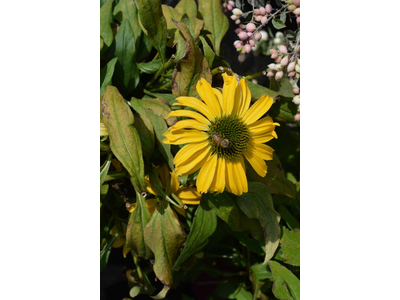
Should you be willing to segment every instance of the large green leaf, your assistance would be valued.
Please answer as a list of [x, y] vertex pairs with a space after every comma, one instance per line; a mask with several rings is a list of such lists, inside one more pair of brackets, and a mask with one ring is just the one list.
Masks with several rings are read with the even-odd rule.
[[151, 218], [150, 214], [146, 206], [144, 198], [139, 194], [141, 193], [136, 192], [136, 206], [134, 210], [131, 214], [129, 220], [126, 233], [126, 245], [132, 249], [138, 256], [148, 259], [153, 256], [151, 251], [149, 247], [145, 244], [144, 231], [146, 226], [149, 222]]
[[212, 67], [215, 56], [215, 54], [211, 48], [208, 44], [204, 37], [201, 36], [200, 39], [202, 43], [203, 47], [204, 55], [207, 60], [210, 67], [211, 69]]
[[181, 22], [177, 22], [173, 21], [186, 40], [186, 52], [185, 57], [178, 61], [172, 76], [172, 92], [175, 97], [182, 96], [197, 96], [196, 85], [199, 80], [203, 77], [210, 83], [211, 83], [212, 78], [209, 66], [201, 51], [195, 42], [187, 26]]
[[263, 183], [268, 189], [270, 193], [275, 194], [280, 194], [285, 195], [294, 199], [296, 198], [296, 188], [294, 184], [285, 177], [285, 174], [278, 156], [274, 152], [273, 159], [274, 160], [266, 161], [268, 168], [267, 173], [265, 177], [260, 177], [251, 166], [247, 165], [246, 171], [247, 177], [249, 181], [254, 181]]
[[127, 88], [127, 93], [133, 90], [138, 85], [139, 81], [139, 70], [136, 64], [135, 59], [135, 39], [133, 29], [131, 24], [128, 19], [124, 19], [121, 25], [115, 38], [116, 46], [115, 51], [115, 55], [118, 59], [119, 64], [121, 64], [123, 72], [123, 79], [124, 87]]
[[267, 263], [273, 256], [278, 246], [279, 246], [280, 230], [279, 224], [280, 218], [279, 214], [274, 210], [272, 197], [265, 185], [255, 182], [249, 182], [248, 188], [249, 188], [248, 193], [236, 197], [238, 205], [243, 212], [250, 218], [254, 218], [259, 220], [264, 232], [265, 244], [265, 251], [266, 253], [264, 263]]
[[141, 25], [143, 30], [149, 38], [154, 47], [156, 48], [164, 65], [166, 62], [166, 52], [167, 34], [167, 30], [166, 21], [163, 15], [160, 0], [136, 0], [135, 2], [138, 8]]
[[146, 243], [154, 253], [155, 257], [153, 268], [156, 276], [165, 286], [171, 286], [173, 282], [172, 268], [176, 260], [180, 248], [182, 244], [186, 239], [186, 235], [182, 228], [180, 223], [175, 213], [171, 208], [168, 202], [164, 200], [163, 204], [155, 211], [149, 223], [145, 229], [145, 241]]
[[140, 63], [139, 62], [138, 66], [141, 71], [147, 74], [154, 74], [162, 67], [162, 63], [160, 59], [158, 59], [150, 62]]
[[285, 260], [285, 263], [295, 266], [300, 266], [300, 230], [294, 230], [290, 231], [285, 227], [283, 227], [283, 232], [282, 237], [280, 241], [282, 254], [282, 258]]
[[286, 76], [284, 76], [279, 82], [274, 79], [276, 78], [272, 77], [270, 79], [270, 89], [271, 89], [278, 92], [277, 93], [283, 97], [289, 98], [293, 98], [294, 96], [292, 84], [290, 82], [288, 77]]
[[237, 205], [233, 199], [225, 192], [221, 194], [215, 193], [211, 193], [203, 194], [201, 202], [205, 202], [210, 208], [212, 208], [216, 215], [230, 226], [232, 230], [236, 231], [240, 231], [240, 213]]
[[217, 224], [217, 220], [216, 215], [214, 211], [208, 207], [206, 207], [205, 203], [201, 203], [201, 205], [197, 208], [189, 234], [184, 247], [173, 268], [174, 270], [178, 268], [181, 264], [193, 254], [197, 252], [199, 249], [215, 231]]
[[128, 19], [131, 24], [133, 29], [135, 39], [137, 42], [142, 31], [139, 24], [138, 17], [138, 11], [135, 2], [131, 0], [119, 0], [118, 4], [115, 7], [113, 12], [116, 17], [120, 11], [122, 15], [122, 20]]
[[101, 7], [100, 12], [100, 36], [103, 38], [104, 42], [107, 46], [110, 46], [113, 40], [113, 32], [110, 24], [113, 22], [112, 8], [113, 0], [109, 0]]
[[202, 14], [204, 22], [204, 28], [210, 32], [209, 38], [213, 44], [216, 54], [219, 55], [220, 53], [220, 44], [222, 39], [227, 31], [229, 27], [229, 22], [226, 16], [222, 11], [221, 0], [199, 0], [199, 12]]
[[252, 101], [256, 101], [265, 95], [268, 95], [273, 98], [277, 96], [278, 94], [277, 92], [260, 85], [252, 83], [253, 82], [246, 80], [248, 81], [246, 81], [251, 93], [251, 97]]
[[114, 73], [115, 65], [118, 59], [117, 57], [116, 57], [111, 60], [108, 63], [101, 71], [101, 75], [100, 82], [101, 82], [100, 95], [103, 96], [107, 86], [112, 84], [112, 77]]
[[196, 17], [197, 15], [197, 6], [195, 0], [180, 0], [178, 4], [177, 4], [175, 8], [179, 13], [183, 15], [186, 14], [190, 17]]
[[121, 162], [131, 176], [131, 181], [136, 190], [140, 192], [145, 190], [144, 175], [144, 166], [141, 145], [139, 136], [133, 125], [134, 121], [134, 117], [130, 108], [116, 88], [112, 86], [108, 86], [105, 92], [101, 102], [102, 121], [106, 127], [109, 134], [111, 150], [119, 161]]
[[273, 285], [273, 289], [272, 290], [274, 294], [278, 299], [285, 300], [289, 299], [300, 300], [300, 280], [289, 270], [277, 262], [275, 261], [270, 261], [268, 264], [273, 274], [275, 281]]

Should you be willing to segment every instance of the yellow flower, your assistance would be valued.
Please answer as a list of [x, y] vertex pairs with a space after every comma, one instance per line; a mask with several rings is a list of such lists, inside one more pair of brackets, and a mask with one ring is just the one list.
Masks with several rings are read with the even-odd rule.
[[244, 78], [238, 83], [235, 76], [230, 76], [223, 73], [224, 83], [222, 92], [212, 87], [206, 80], [202, 79], [197, 83], [196, 89], [203, 101], [193, 97], [178, 97], [176, 105], [185, 106], [194, 110], [180, 110], [172, 111], [168, 117], [185, 117], [187, 118], [178, 122], [165, 133], [164, 143], [177, 145], [186, 144], [175, 156], [174, 161], [176, 174], [180, 176], [194, 173], [199, 170], [196, 182], [198, 193], [204, 193], [208, 191], [221, 193], [226, 189], [234, 194], [239, 195], [248, 191], [248, 187], [243, 156], [248, 160], [250, 164], [260, 176], [264, 177], [267, 172], [267, 166], [264, 160], [272, 160], [273, 148], [263, 144], [277, 137], [274, 126], [280, 126], [269, 117], [260, 118], [267, 112], [273, 103], [273, 99], [267, 95], [263, 96], [250, 107], [251, 99], [251, 93]]

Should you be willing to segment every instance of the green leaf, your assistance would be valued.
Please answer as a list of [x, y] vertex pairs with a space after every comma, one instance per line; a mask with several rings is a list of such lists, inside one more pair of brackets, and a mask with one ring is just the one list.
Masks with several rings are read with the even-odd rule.
[[286, 9], [282, 11], [280, 15], [280, 20], [284, 25], [286, 21], [286, 20]]
[[272, 24], [274, 27], [274, 28], [278, 30], [286, 27], [286, 25], [279, 19], [277, 19], [273, 18], [272, 20]]
[[274, 152], [273, 156], [273, 160], [267, 161], [266, 162], [268, 169], [267, 173], [265, 177], [260, 177], [254, 170], [250, 165], [246, 169], [246, 174], [249, 181], [254, 181], [263, 183], [268, 189], [270, 193], [275, 194], [281, 194], [296, 199], [296, 189], [294, 184], [285, 177], [285, 174], [278, 156]]
[[283, 97], [289, 98], [293, 98], [294, 96], [292, 84], [290, 82], [288, 77], [287, 76], [283, 76], [285, 77], [282, 77], [281, 81], [277, 82], [274, 77], [271, 77], [270, 80], [270, 89], [277, 91], [278, 95], [280, 95]]
[[141, 289], [140, 286], [134, 286], [130, 289], [129, 294], [129, 296], [133, 298], [134, 298], [138, 295], [139, 295]]
[[193, 0], [182, 0], [176, 5], [175, 9], [182, 15], [186, 14], [190, 17], [196, 17], [197, 15], [197, 6], [195, 1]]
[[[298, 221], [288, 209], [287, 207], [283, 205], [279, 205], [278, 207], [278, 211], [282, 218], [286, 223], [290, 229], [295, 229], [300, 227], [300, 223]], [[275, 200], [275, 195], [274, 198]]]
[[285, 123], [294, 122], [294, 117], [298, 110], [298, 106], [292, 102], [290, 101], [288, 102], [283, 99], [287, 98], [282, 98], [277, 101], [274, 104], [268, 112], [268, 113], [275, 121], [282, 122], [287, 122]]
[[215, 54], [211, 48], [206, 41], [204, 37], [201, 36], [200, 39], [202, 43], [203, 47], [204, 55], [207, 60], [210, 67], [212, 67], [213, 62], [215, 57]]
[[175, 264], [173, 268], [175, 271], [187, 259], [192, 255], [198, 251], [199, 249], [215, 231], [217, 224], [217, 220], [216, 215], [214, 211], [208, 207], [206, 207], [205, 203], [201, 203], [197, 208], [189, 234], [184, 247]]
[[253, 298], [251, 293], [247, 291], [246, 290], [244, 287], [240, 287], [237, 291], [235, 295], [235, 298], [238, 300], [252, 300]]
[[117, 237], [117, 235], [116, 235], [111, 238], [110, 239], [101, 251], [100, 254], [100, 270], [103, 270], [107, 264], [110, 253], [112, 248], [111, 248]]
[[130, 108], [116, 88], [112, 86], [108, 86], [101, 101], [102, 121], [106, 127], [109, 134], [111, 150], [117, 158], [127, 170], [131, 177], [131, 181], [133, 185], [138, 192], [145, 190], [144, 175], [144, 166], [141, 145], [139, 136], [133, 125], [134, 121], [134, 117]]
[[113, 40], [113, 32], [110, 24], [113, 22], [112, 8], [113, 0], [109, 0], [101, 7], [100, 12], [100, 36], [103, 38], [104, 42], [107, 46], [110, 46]]
[[107, 195], [109, 189], [109, 185], [108, 184], [104, 184], [100, 186], [100, 202], [103, 202], [105, 198]]
[[171, 107], [176, 101], [175, 97], [171, 94], [161, 93], [151, 93], [153, 97], [157, 97], [162, 99], [168, 103]]
[[144, 198], [142, 197], [140, 193], [136, 192], [136, 206], [129, 218], [126, 234], [126, 245], [133, 250], [135, 254], [146, 259], [150, 259], [153, 255], [150, 249], [145, 242], [145, 227], [149, 222], [151, 218], [150, 214], [146, 206]]
[[135, 61], [135, 39], [134, 34], [131, 23], [126, 19], [124, 19], [121, 25], [115, 38], [116, 45], [115, 52], [115, 56], [118, 57], [118, 61], [121, 65], [123, 70], [123, 80], [124, 86], [128, 89], [127, 93], [133, 90], [138, 85], [139, 81], [139, 71]]
[[111, 165], [112, 153], [109, 153], [106, 160], [104, 164], [100, 169], [100, 186], [102, 185], [108, 173], [108, 171]]
[[162, 63], [160, 59], [157, 59], [157, 60], [149, 62], [144, 63], [140, 63], [138, 64], [138, 68], [143, 72], [147, 74], [154, 74], [162, 67]]
[[118, 4], [115, 7], [113, 12], [114, 16], [117, 16], [120, 11], [122, 15], [121, 24], [124, 19], [129, 21], [132, 27], [134, 34], [135, 40], [137, 41], [138, 40], [140, 36], [142, 31], [139, 24], [138, 17], [138, 11], [134, 1], [130, 0], [119, 0]]
[[300, 266], [300, 231], [298, 230], [294, 230], [290, 231], [285, 227], [283, 227], [283, 232], [282, 237], [280, 242], [281, 246], [282, 256], [285, 260], [285, 263], [295, 266]]
[[270, 97], [275, 98], [278, 94], [278, 93], [272, 90], [257, 84], [255, 84], [250, 81], [246, 80], [247, 83], [250, 90], [251, 94], [252, 101], [256, 101], [265, 95], [269, 95]]
[[166, 21], [163, 15], [160, 0], [136, 0], [135, 2], [137, 6], [139, 11], [140, 23], [142, 24], [142, 28], [145, 33], [149, 38], [151, 42], [158, 52], [162, 62], [164, 65], [166, 62], [166, 54], [167, 34], [167, 30]]
[[136, 129], [136, 130], [141, 133], [139, 134], [143, 151], [143, 154], [147, 157], [145, 158], [150, 159], [152, 155], [154, 148], [155, 143], [154, 130], [150, 120], [148, 118], [146, 114], [140, 114], [136, 116], [135, 115], [134, 125]]
[[254, 218], [259, 220], [264, 232], [265, 242], [265, 251], [266, 253], [264, 263], [267, 263], [273, 256], [279, 244], [280, 233], [281, 233], [279, 225], [280, 217], [278, 213], [274, 210], [272, 198], [266, 186], [260, 183], [254, 182], [249, 182], [248, 189], [249, 189], [248, 193], [236, 197], [238, 205], [243, 212], [250, 218]]
[[168, 202], [164, 200], [163, 204], [154, 212], [150, 221], [145, 230], [145, 239], [146, 243], [154, 253], [155, 257], [155, 261], [153, 267], [156, 276], [165, 286], [171, 286], [173, 282], [172, 268], [176, 260], [180, 248], [182, 244], [186, 239], [186, 235], [182, 228], [180, 223], [175, 213], [171, 208]]
[[[275, 296], [279, 299], [284, 300], [289, 299], [300, 300], [300, 280], [289, 270], [277, 262], [275, 261], [270, 261], [268, 264], [272, 272], [275, 279], [272, 290]], [[287, 293], [290, 291], [290, 294]]]
[[251, 273], [253, 276], [253, 280], [255, 285], [259, 284], [262, 281], [266, 279], [272, 279], [274, 278], [272, 273], [268, 268], [267, 264], [261, 263], [259, 263], [252, 266], [251, 267]]
[[177, 22], [173, 21], [186, 40], [186, 53], [185, 57], [178, 61], [172, 76], [172, 92], [175, 97], [182, 96], [196, 96], [197, 92], [195, 87], [199, 79], [203, 77], [210, 83], [212, 79], [211, 72], [208, 64], [201, 51], [191, 35], [187, 26], [181, 22]]
[[103, 96], [107, 86], [112, 84], [112, 77], [114, 73], [115, 65], [118, 59], [117, 57], [116, 57], [111, 60], [108, 63], [101, 71], [101, 75], [100, 82], [101, 82], [100, 95]]
[[210, 32], [211, 32], [211, 35], [208, 35], [210, 39], [213, 44], [216, 54], [219, 55], [220, 53], [220, 44], [222, 39], [226, 33], [229, 27], [229, 22], [227, 17], [222, 11], [221, 0], [199, 0], [199, 12], [202, 14], [204, 22], [204, 28]]
[[202, 203], [204, 201], [209, 207], [213, 209], [217, 216], [225, 222], [235, 231], [240, 231], [240, 215], [238, 207], [234, 200], [225, 192], [221, 194], [215, 193], [211, 193], [203, 194], [202, 199]]

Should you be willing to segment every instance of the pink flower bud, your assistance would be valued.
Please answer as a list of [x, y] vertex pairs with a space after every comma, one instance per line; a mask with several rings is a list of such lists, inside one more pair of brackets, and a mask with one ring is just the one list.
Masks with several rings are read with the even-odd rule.
[[244, 41], [247, 40], [248, 36], [247, 33], [242, 31], [242, 32], [239, 33], [238, 36], [240, 39], [240, 40]]
[[281, 53], [283, 54], [287, 54], [287, 47], [284, 45], [280, 45], [278, 48]]
[[233, 8], [229, 3], [226, 8], [227, 8], [230, 12]]
[[266, 16], [263, 16], [260, 21], [262, 24], [266, 23], [268, 19]]
[[235, 6], [235, 2], [231, 0], [232, 1], [228, 1], [228, 4], [232, 6], [233, 8]]
[[300, 95], [296, 95], [293, 99], [292, 102], [297, 105], [301, 104], [300, 103]]
[[261, 21], [262, 17], [261, 15], [257, 15], [255, 18], [256, 21], [259, 22]]
[[237, 28], [236, 30], [235, 28], [235, 33], [238, 34], [243, 31], [242, 30], [241, 28]]
[[255, 15], [260, 15], [260, 10], [259, 9], [255, 9], [254, 12]]
[[283, 75], [283, 71], [278, 71], [275, 75], [275, 79], [278, 81], [280, 81], [282, 79]]
[[235, 44], [234, 45], [236, 49], [238, 49], [242, 47], [244, 45], [240, 42], [235, 42]]
[[262, 8], [259, 8], [259, 11], [261, 15], [265, 15], [266, 13], [266, 11], [264, 7], [260, 7]]
[[251, 32], [247, 32], [247, 34], [249, 37], [253, 35], [252, 34]]
[[276, 59], [276, 62], [279, 63], [281, 62], [282, 58], [282, 56], [278, 56]]
[[241, 23], [240, 19], [238, 19], [235, 21], [235, 25], [236, 23], [237, 25]]
[[290, 72], [288, 74], [289, 77], [294, 77], [296, 74], [296, 72], [294, 71]]
[[271, 71], [270, 70], [267, 74], [268, 77], [273, 77], [275, 74]]
[[300, 93], [300, 89], [298, 88], [294, 88], [293, 91], [294, 94], [298, 95]]
[[240, 54], [238, 57], [238, 61], [241, 63], [243, 63], [246, 59], [246, 55], [244, 54]]
[[243, 24], [242, 23], [239, 27], [243, 30], [245, 30], [246, 26]]
[[297, 8], [292, 12], [296, 15], [300, 15], [300, 7]]
[[252, 48], [253, 46], [254, 48], [255, 44], [254, 40], [250, 40], [249, 43]]
[[278, 59], [278, 52], [277, 54], [276, 52], [272, 54], [271, 57], [271, 58], [275, 60], [277, 57]]
[[231, 15], [230, 18], [234, 21], [235, 21], [239, 18], [235, 15]]
[[296, 114], [294, 117], [295, 122], [296, 121], [300, 121], [300, 114]]
[[292, 0], [292, 3], [297, 6], [300, 7], [300, 0]]
[[287, 68], [287, 71], [290, 72], [294, 71], [295, 69], [296, 62], [295, 64], [295, 62], [291, 62], [291, 64], [290, 62]]
[[262, 37], [261, 33], [258, 32], [254, 34], [254, 39], [257, 41], [259, 41]]
[[297, 24], [300, 24], [300, 16], [296, 18], [296, 20]]
[[277, 53], [276, 49], [270, 49], [270, 53], [272, 54]]
[[256, 25], [253, 23], [249, 23], [246, 25], [246, 29], [248, 32], [252, 32], [256, 29]]
[[272, 6], [269, 4], [268, 3], [265, 7], [266, 13], [270, 14], [272, 11]]
[[244, 51], [247, 53], [250, 53], [251, 51], [251, 45], [250, 44], [246, 44], [244, 47]]
[[294, 11], [297, 7], [296, 6], [292, 4], [293, 5], [289, 5], [287, 9], [290, 11]]
[[290, 57], [286, 56], [282, 58], [281, 63], [282, 66], [286, 66], [288, 64], [289, 58]]

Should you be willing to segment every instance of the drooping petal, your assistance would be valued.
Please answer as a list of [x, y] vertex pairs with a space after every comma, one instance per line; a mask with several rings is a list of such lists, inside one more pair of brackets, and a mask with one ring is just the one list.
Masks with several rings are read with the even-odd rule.
[[214, 115], [213, 113], [207, 105], [203, 102], [193, 97], [179, 97], [176, 99], [178, 102], [173, 104], [174, 106], [181, 105], [186, 106], [192, 108], [196, 110], [202, 114], [210, 120], [214, 120]]
[[257, 173], [259, 176], [263, 177], [266, 175], [267, 171], [267, 166], [262, 158], [256, 156], [254, 152], [253, 147], [249, 146], [244, 153], [244, 155], [249, 162], [253, 168]]
[[188, 110], [177, 110], [169, 113], [167, 117], [168, 118], [175, 116], [178, 117], [185, 117], [192, 118], [206, 125], [210, 125], [210, 121], [200, 114], [196, 112]]
[[188, 204], [199, 204], [202, 196], [199, 192], [197, 192], [196, 188], [185, 187], [181, 187], [176, 193], [176, 197], [177, 196], [181, 199], [183, 203]]
[[273, 159], [273, 155], [274, 149], [267, 145], [263, 144], [253, 144], [255, 155], [259, 157], [264, 160], [271, 160]]
[[234, 176], [233, 169], [233, 165], [232, 161], [228, 160], [226, 160], [226, 186], [228, 190], [232, 193], [237, 195], [239, 192], [238, 187], [235, 181]]
[[203, 123], [201, 123], [195, 120], [191, 119], [186, 119], [184, 120], [178, 121], [176, 124], [169, 128], [170, 131], [172, 131], [185, 128], [188, 129], [195, 129], [199, 130], [206, 131], [210, 128], [209, 127]]
[[264, 95], [258, 100], [252, 106], [247, 112], [244, 116], [243, 119], [244, 122], [249, 125], [253, 124], [255, 122], [269, 110], [273, 103], [273, 98], [267, 95]]
[[251, 93], [246, 81], [243, 77], [240, 81], [241, 95], [241, 99], [239, 108], [238, 113], [239, 117], [243, 117], [248, 110], [251, 102]]
[[209, 188], [213, 179], [215, 174], [215, 170], [217, 162], [217, 155], [215, 154], [211, 155], [207, 161], [201, 169], [198, 175], [196, 182], [197, 189], [199, 193], [203, 193], [207, 191]]
[[277, 139], [278, 137], [275, 131], [271, 132], [257, 134], [249, 135], [251, 136], [251, 140], [255, 143], [262, 144], [260, 143], [265, 143], [275, 138]]
[[209, 157], [210, 155], [209, 149], [203, 149], [205, 150], [198, 151], [196, 154], [192, 155], [191, 159], [183, 162], [179, 165], [176, 165], [176, 169], [175, 169], [178, 176], [186, 175], [191, 174], [195, 172], [203, 166]]
[[210, 84], [203, 78], [201, 78], [198, 82], [196, 86], [196, 89], [199, 95], [202, 99], [207, 105], [211, 112], [214, 117], [220, 116], [221, 114], [221, 107], [217, 97], [215, 95]]
[[168, 131], [163, 134], [163, 135], [167, 138], [163, 140], [163, 143], [168, 144], [180, 145], [181, 144], [192, 143], [201, 142], [207, 140], [209, 136], [208, 134], [202, 131], [194, 130], [190, 130], [178, 129], [180, 130], [172, 131], [174, 132]]
[[208, 143], [206, 142], [203, 142], [199, 143], [193, 143], [186, 145], [178, 151], [174, 158], [174, 163], [177, 167], [181, 165], [185, 162], [191, 159], [192, 157], [197, 155], [197, 152], [205, 150], [206, 147], [208, 147]]
[[224, 158], [218, 158], [215, 175], [213, 180], [210, 186], [210, 192], [214, 192], [217, 191], [220, 193], [224, 192], [225, 186], [225, 179], [226, 167], [226, 163]]
[[240, 89], [235, 75], [231, 76], [225, 73], [222, 74], [224, 80], [223, 91], [223, 113], [227, 115], [236, 114], [240, 103]]
[[273, 121], [271, 117], [265, 117], [255, 122], [249, 126], [249, 131], [253, 133], [268, 132], [272, 132], [275, 128], [276, 126], [280, 126], [280, 124]]
[[237, 179], [236, 181], [239, 183], [241, 188], [240, 189], [238, 195], [240, 195], [243, 193], [247, 193], [248, 191], [248, 184], [246, 175], [245, 170], [245, 166], [243, 156], [241, 156], [236, 160], [234, 161], [233, 166], [234, 172]]

